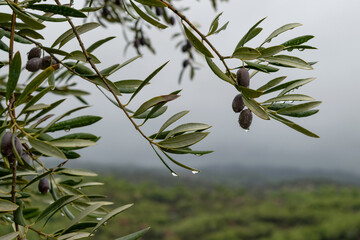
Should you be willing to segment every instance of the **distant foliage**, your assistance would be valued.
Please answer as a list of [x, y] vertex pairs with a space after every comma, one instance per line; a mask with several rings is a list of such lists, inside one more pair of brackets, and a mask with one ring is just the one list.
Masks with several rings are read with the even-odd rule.
[[[229, 22], [220, 25], [221, 12], [214, 19], [205, 35], [183, 13], [187, 9], [176, 9], [170, 1], [156, 0], [108, 0], [104, 1], [88, 0], [82, 9], [75, 9], [71, 0], [66, 4], [57, 0], [53, 4], [43, 0], [20, 1], [0, 0], [0, 37], [0, 50], [9, 55], [0, 62], [1, 73], [8, 72], [0, 76], [0, 106], [1, 118], [0, 137], [1, 145], [0, 178], [0, 220], [2, 224], [10, 226], [0, 239], [26, 239], [28, 233], [37, 234], [39, 238], [64, 240], [90, 238], [111, 218], [129, 208], [132, 203], [113, 209], [106, 208], [112, 203], [103, 200], [101, 196], [84, 193], [83, 188], [96, 186], [102, 183], [83, 181], [83, 177], [97, 176], [94, 172], [66, 167], [67, 161], [80, 157], [78, 150], [95, 145], [99, 137], [87, 132], [68, 133], [69, 131], [96, 124], [102, 116], [82, 115], [75, 117], [69, 116], [88, 107], [86, 99], [90, 92], [76, 88], [76, 82], [80, 79], [94, 84], [110, 102], [119, 108], [172, 174], [178, 176], [168, 162], [189, 170], [195, 174], [200, 171], [173, 159], [176, 154], [188, 154], [200, 156], [213, 151], [192, 149], [194, 145], [208, 136], [210, 125], [203, 123], [184, 123], [170, 129], [168, 128], [190, 111], [185, 110], [169, 116], [159, 129], [150, 134], [143, 132], [142, 127], [148, 121], [165, 114], [168, 108], [167, 104], [179, 97], [180, 90], [152, 97], [133, 109], [128, 107], [131, 102], [157, 75], [166, 66], [166, 62], [147, 75], [143, 80], [112, 80], [113, 74], [140, 57], [141, 48], [145, 47], [154, 52], [151, 42], [151, 34], [144, 30], [150, 26], [162, 29], [172, 26], [180, 28], [174, 39], [180, 39], [176, 46], [188, 57], [182, 62], [180, 79], [186, 69], [190, 69], [191, 79], [195, 76], [195, 54], [202, 56], [217, 77], [236, 88], [246, 109], [241, 107], [239, 120], [240, 126], [247, 129], [251, 126], [252, 114], [266, 120], [272, 118], [310, 137], [318, 136], [284, 117], [308, 117], [318, 112], [315, 108], [321, 103], [308, 96], [291, 92], [315, 79], [311, 78], [293, 80], [283, 83], [285, 76], [276, 78], [257, 89], [249, 88], [252, 78], [258, 73], [278, 72], [282, 67], [310, 70], [314, 62], [309, 63], [297, 57], [279, 53], [286, 51], [316, 49], [304, 44], [313, 37], [309, 35], [297, 37], [278, 45], [264, 46], [278, 35], [301, 25], [297, 23], [286, 24], [272, 32], [257, 49], [245, 45], [263, 30], [259, 26], [263, 19], [258, 22], [242, 37], [230, 56], [221, 55], [217, 47], [210, 42], [209, 37], [225, 31]], [[97, 39], [89, 46], [85, 46], [81, 36], [102, 26], [106, 26], [107, 22], [122, 24], [126, 35], [134, 35], [128, 42], [127, 48], [133, 46], [140, 55], [100, 69], [98, 64], [102, 61], [93, 52], [105, 44], [111, 44], [112, 36]], [[69, 29], [59, 35], [52, 44], [38, 31], [45, 28], [49, 22], [68, 25]], [[75, 96], [82, 105], [61, 113], [57, 109], [69, 96]], [[46, 227], [52, 223], [51, 219], [61, 213], [68, 219], [65, 225], [48, 231]], [[49, 168], [44, 160], [47, 156], [63, 160], [57, 167]], [[149, 229], [146, 228], [117, 240], [139, 239]], [[28, 53], [17, 51], [14, 47], [14, 43], [28, 45]], [[272, 92], [279, 92], [277, 96], [260, 101], [255, 99]], [[44, 100], [49, 93], [61, 97], [52, 103]], [[34, 207], [39, 200], [51, 203], [45, 208]], [[76, 42], [68, 52], [61, 49], [71, 41]], [[227, 62], [236, 58], [237, 67], [230, 68]], [[84, 19], [81, 25], [74, 25], [73, 18]], [[222, 63], [223, 71], [213, 62], [215, 58]], [[213, 0], [213, 7], [217, 8], [217, 2]], [[306, 101], [295, 105], [293, 101]]]

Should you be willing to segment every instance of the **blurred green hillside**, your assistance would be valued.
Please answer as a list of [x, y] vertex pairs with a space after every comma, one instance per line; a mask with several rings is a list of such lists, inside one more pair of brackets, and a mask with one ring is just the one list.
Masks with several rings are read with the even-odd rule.
[[[360, 240], [360, 189], [356, 181], [356, 175], [347, 177], [341, 173], [336, 174], [331, 172], [323, 175], [296, 174], [290, 171], [271, 172], [268, 168], [264, 174], [252, 172], [232, 175], [231, 171], [214, 173], [212, 177], [202, 177], [201, 174], [191, 175], [182, 174], [180, 178], [173, 177], [163, 170], [153, 171], [130, 168], [114, 168], [107, 173], [105, 169], [98, 177], [87, 179], [93, 182], [104, 182], [104, 185], [91, 188], [82, 188], [81, 191], [92, 193], [92, 198], [101, 201], [112, 201], [117, 206], [134, 203], [133, 207], [118, 215], [97, 231], [93, 239], [112, 240], [150, 226], [150, 231], [141, 239], [148, 240]], [[57, 225], [66, 224], [66, 218], [59, 213], [54, 221]], [[37, 240], [38, 236], [34, 234], [27, 236], [27, 240]], [[0, 236], [6, 231], [6, 227], [0, 226]], [[97, 222], [96, 216], [85, 220], [91, 222]], [[39, 201], [36, 205], [41, 209], [46, 208]], [[79, 178], [69, 177], [69, 179], [79, 182]], [[221, 179], [229, 179], [228, 183]], [[52, 232], [51, 228], [45, 231]], [[258, 180], [261, 175], [263, 180]], [[50, 203], [51, 198], [47, 196]]]
[[251, 240], [360, 240], [360, 190], [354, 186], [341, 185], [324, 181], [320, 182], [304, 181], [300, 180], [296, 181], [252, 189], [241, 187], [231, 187], [227, 185], [212, 184], [199, 186], [195, 184], [181, 183], [169, 185], [146, 181], [134, 183], [111, 176], [99, 179], [105, 182], [105, 187], [98, 187], [98, 193], [106, 195], [117, 204], [136, 203], [132, 208], [119, 216], [98, 232], [97, 239], [113, 239], [117, 236], [132, 232], [148, 226], [153, 227], [143, 239], [152, 240]]

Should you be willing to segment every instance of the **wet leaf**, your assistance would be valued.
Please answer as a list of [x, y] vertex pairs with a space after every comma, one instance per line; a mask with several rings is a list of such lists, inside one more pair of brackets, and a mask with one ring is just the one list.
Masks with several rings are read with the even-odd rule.
[[313, 69], [311, 65], [303, 60], [299, 58], [293, 56], [283, 55], [275, 55], [277, 56], [269, 57], [264, 57], [263, 59], [271, 64], [273, 63], [278, 64], [284, 65], [286, 66], [298, 68], [300, 69], [311, 70]]
[[28, 6], [28, 8], [38, 10], [45, 12], [57, 14], [64, 16], [75, 17], [84, 18], [88, 17], [85, 14], [80, 11], [70, 7], [63, 5], [43, 4], [32, 4]]
[[164, 102], [168, 102], [174, 100], [180, 96], [178, 95], [164, 95], [156, 97], [155, 97], [145, 102], [135, 111], [134, 116], [140, 115], [140, 114], [145, 112], [148, 109], [156, 105], [157, 104]]
[[278, 36], [279, 35], [284, 32], [292, 29], [299, 26], [302, 26], [302, 24], [298, 23], [289, 23], [291, 24], [287, 24], [277, 29], [273, 32], [265, 39], [264, 43], [269, 42], [274, 38]]
[[316, 107], [320, 105], [323, 102], [319, 101], [313, 101], [311, 102], [299, 104], [285, 108], [283, 108], [277, 111], [278, 114], [289, 114], [294, 113], [303, 112]]
[[258, 88], [257, 90], [262, 91], [268, 90], [269, 89], [277, 85], [283, 81], [286, 77], [287, 76], [281, 76], [283, 77], [279, 77], [269, 81], [269, 82]]
[[0, 212], [10, 212], [15, 211], [18, 207], [19, 206], [15, 204], [10, 201], [6, 200], [0, 199]]
[[196, 49], [205, 56], [211, 58], [213, 58], [213, 56], [212, 54], [200, 40], [184, 25], [183, 26], [184, 30], [186, 35], [188, 39], [194, 47]]
[[258, 50], [253, 48], [247, 47], [238, 47], [234, 52], [232, 56], [234, 58], [238, 58], [242, 60], [252, 60], [258, 58], [261, 54]]
[[243, 47], [245, 43], [246, 43], [256, 36], [261, 32], [262, 28], [257, 28], [257, 27], [260, 23], [266, 19], [266, 17], [259, 21], [253, 26], [249, 29], [249, 30], [239, 42], [236, 47], [235, 49], [240, 48], [238, 47]]
[[167, 28], [167, 26], [161, 23], [149, 16], [138, 7], [130, 0], [130, 2], [135, 11], [139, 14], [141, 18], [152, 25], [161, 29], [163, 29]]
[[17, 84], [21, 71], [21, 59], [20, 52], [16, 52], [11, 62], [9, 72], [9, 78], [6, 87], [6, 100], [9, 100], [12, 94], [16, 88]]
[[48, 142], [39, 140], [31, 137], [28, 137], [28, 140], [30, 144], [34, 149], [47, 156], [54, 157], [62, 159], [67, 159], [64, 153], [59, 149]]
[[244, 103], [251, 111], [252, 112], [259, 117], [265, 120], [269, 120], [270, 119], [267, 113], [262, 107], [261, 105], [254, 100], [249, 98], [244, 95], [242, 95], [242, 96]]
[[277, 97], [271, 98], [265, 101], [264, 103], [276, 102], [283, 101], [311, 101], [315, 100], [315, 99], [309, 96], [301, 94], [288, 94], [286, 95], [279, 96]]
[[165, 139], [167, 139], [177, 134], [182, 133], [193, 131], [202, 131], [212, 127], [206, 124], [200, 123], [185, 123], [187, 124], [183, 124], [176, 127], [168, 133]]
[[181, 148], [185, 147], [190, 146], [200, 141], [206, 137], [209, 133], [210, 132], [193, 132], [195, 133], [190, 133], [182, 135], [172, 137], [162, 141], [158, 142], [159, 145], [164, 148], [168, 148], [172, 149]]

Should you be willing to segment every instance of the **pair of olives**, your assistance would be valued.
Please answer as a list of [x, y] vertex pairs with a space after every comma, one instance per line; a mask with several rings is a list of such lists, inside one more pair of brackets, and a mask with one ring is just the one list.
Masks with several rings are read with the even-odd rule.
[[35, 47], [31, 49], [28, 54], [28, 60], [26, 64], [26, 69], [31, 72], [35, 72], [39, 70], [40, 69], [45, 69], [51, 65], [56, 64], [50, 56], [43, 56], [45, 57], [41, 58], [41, 50], [39, 47]]
[[[24, 150], [23, 152], [23, 147], [21, 143], [20, 139], [11, 132], [6, 132], [2, 138], [1, 143], [1, 153], [5, 156], [10, 159], [14, 159], [15, 157], [14, 149], [13, 147], [12, 140], [14, 137], [14, 146], [17, 152], [26, 162], [30, 163], [31, 161], [30, 157]], [[45, 194], [49, 191], [50, 187], [49, 181], [44, 178], [40, 180], [38, 185], [38, 189], [41, 194]]]
[[[240, 126], [244, 129], [248, 130], [252, 122], [252, 114], [251, 110], [247, 109], [244, 109], [245, 107], [241, 92], [240, 94], [237, 94], [233, 100], [232, 105], [233, 111], [236, 113], [240, 113], [238, 121]], [[237, 72], [237, 76], [236, 81], [237, 79], [237, 84], [244, 87], [249, 87], [250, 78], [248, 70], [245, 68], [240, 68]]]

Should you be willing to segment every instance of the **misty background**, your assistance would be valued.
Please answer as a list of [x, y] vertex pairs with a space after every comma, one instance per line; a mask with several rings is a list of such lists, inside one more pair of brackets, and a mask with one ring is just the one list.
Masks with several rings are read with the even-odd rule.
[[[199, 55], [195, 58], [202, 68], [196, 72], [194, 81], [190, 81], [188, 71], [185, 72], [182, 83], [177, 84], [182, 62], [186, 57], [179, 48], [174, 48], [177, 41], [171, 40], [171, 35], [180, 30], [178, 21], [175, 26], [164, 30], [153, 29], [148, 31], [157, 54], [153, 55], [143, 48], [143, 57], [120, 70], [109, 79], [113, 81], [128, 79], [144, 79], [154, 70], [166, 61], [171, 61], [133, 101], [129, 107], [134, 110], [143, 102], [155, 96], [169, 93], [178, 89], [183, 89], [180, 98], [168, 104], [168, 111], [160, 117], [147, 122], [143, 129], [145, 133], [149, 135], [157, 131], [164, 121], [177, 112], [187, 110], [192, 111], [175, 124], [194, 122], [206, 123], [212, 126], [210, 135], [204, 140], [193, 147], [197, 150], [214, 150], [214, 153], [200, 157], [175, 155], [175, 159], [187, 165], [203, 170], [210, 166], [264, 166], [278, 168], [314, 169], [343, 171], [358, 174], [360, 170], [359, 112], [358, 108], [360, 83], [357, 71], [359, 64], [358, 55], [360, 51], [360, 31], [357, 25], [360, 21], [360, 2], [356, 0], [304, 0], [301, 4], [284, 0], [268, 0], [246, 1], [232, 0], [220, 4], [216, 13], [212, 8], [209, 0], [174, 2], [175, 7], [191, 6], [189, 10], [184, 13], [191, 21], [197, 23], [202, 32], [207, 32], [210, 24], [217, 13], [224, 12], [220, 19], [220, 24], [230, 21], [227, 29], [219, 34], [211, 37], [210, 40], [222, 55], [230, 55], [241, 38], [257, 21], [266, 16], [268, 18], [259, 26], [264, 28], [261, 34], [246, 45], [250, 47], [256, 47], [275, 29], [288, 23], [300, 22], [302, 26], [287, 32], [272, 40], [271, 44], [280, 44], [285, 41], [301, 35], [315, 35], [314, 39], [310, 40], [309, 44], [319, 49], [300, 52], [291, 52], [307, 61], [318, 61], [313, 70], [282, 69], [272, 74], [259, 73], [251, 80], [250, 87], [255, 88], [276, 77], [287, 76], [287, 80], [316, 77], [314, 81], [295, 92], [309, 95], [322, 102], [319, 114], [303, 119], [291, 119], [300, 125], [319, 135], [319, 139], [310, 138], [274, 120], [266, 121], [254, 116], [249, 132], [245, 132], [237, 123], [238, 115], [233, 112], [231, 106], [232, 101], [237, 92], [234, 88], [216, 77], [207, 66], [203, 58]], [[97, 145], [81, 152], [82, 158], [75, 160], [76, 164], [90, 164], [97, 163], [109, 165], [151, 167], [166, 169], [148, 144], [135, 130], [123, 113], [113, 105], [93, 86], [77, 78], [78, 87], [93, 93], [86, 99], [92, 107], [78, 113], [103, 116], [102, 120], [86, 130], [101, 137]], [[93, 52], [102, 62], [100, 68], [123, 62], [128, 59], [137, 55], [131, 47], [124, 56], [123, 52], [125, 45], [121, 27], [115, 24], [108, 24], [106, 29], [99, 28], [83, 35], [85, 46], [108, 36], [118, 37]], [[63, 22], [41, 32], [45, 37], [49, 37], [48, 45], [70, 27]], [[79, 104], [76, 99], [68, 99], [63, 107], [64, 112], [69, 107]], [[64, 50], [73, 50], [78, 47], [77, 42], [73, 40], [64, 46]], [[230, 65], [234, 67], [240, 65], [240, 60], [229, 60]], [[82, 8], [82, 1], [76, 1], [77, 7]], [[172, 166], [176, 172], [183, 172], [176, 166]], [[29, 50], [22, 47], [24, 53]], [[2, 51], [1, 57], [7, 56]], [[201, 174], [207, 175], [205, 169]], [[76, 129], [69, 132], [80, 132]]]

